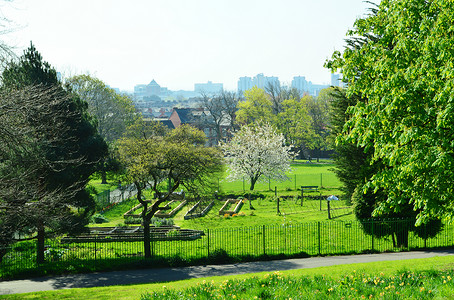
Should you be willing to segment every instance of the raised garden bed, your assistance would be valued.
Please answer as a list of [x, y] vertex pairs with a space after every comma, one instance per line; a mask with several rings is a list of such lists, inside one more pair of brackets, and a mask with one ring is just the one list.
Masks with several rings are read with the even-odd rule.
[[202, 211], [198, 212], [200, 210], [200, 206], [204, 203], [201, 202], [203, 201], [201, 200], [195, 204], [185, 215], [184, 218], [185, 220], [202, 217], [206, 215], [210, 209], [214, 206], [214, 201], [211, 201]]
[[[231, 215], [236, 214], [240, 211], [243, 205], [243, 200], [239, 199], [227, 199], [225, 203], [221, 208], [219, 211], [219, 215], [223, 215], [227, 214]], [[232, 210], [229, 208], [233, 207], [231, 206], [234, 205], [234, 209]]]
[[[139, 204], [129, 210], [123, 214], [123, 216], [125, 219], [128, 218], [141, 218], [141, 214], [135, 214], [134, 212], [139, 209], [143, 207], [143, 206], [140, 202]], [[145, 202], [151, 203], [150, 199]]]
[[[170, 218], [174, 216], [180, 209], [186, 205], [187, 202], [188, 201], [184, 200], [176, 207], [171, 211], [167, 213], [164, 211], [160, 211], [162, 210], [157, 211], [154, 216], [156, 217], [165, 218]], [[172, 200], [163, 207], [168, 208], [170, 208], [172, 204], [173, 204], [181, 200]]]
[[[61, 243], [72, 243], [101, 242], [108, 242], [143, 241], [143, 226], [131, 226], [129, 227], [119, 227], [91, 228], [90, 233], [74, 236], [66, 236], [61, 239]], [[162, 226], [160, 227], [150, 227], [150, 236], [153, 241], [189, 240], [194, 240], [200, 238], [205, 235], [202, 230], [182, 229], [177, 226]]]

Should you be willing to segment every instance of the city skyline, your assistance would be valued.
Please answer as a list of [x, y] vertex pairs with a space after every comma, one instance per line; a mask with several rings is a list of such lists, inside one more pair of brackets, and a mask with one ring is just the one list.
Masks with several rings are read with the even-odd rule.
[[136, 84], [134, 87], [134, 95], [140, 97], [156, 95], [157, 96], [166, 96], [176, 92], [187, 92], [193, 96], [199, 96], [202, 94], [212, 95], [223, 91], [236, 92], [241, 94], [246, 90], [256, 87], [264, 89], [270, 84], [295, 88], [302, 93], [307, 93], [313, 96], [317, 96], [319, 91], [324, 88], [331, 86], [342, 86], [340, 74], [331, 74], [331, 78], [330, 83], [322, 84], [313, 83], [304, 76], [294, 76], [290, 84], [281, 82], [278, 77], [268, 75], [260, 73], [253, 77], [245, 76], [240, 77], [237, 82], [237, 88], [233, 90], [224, 89], [223, 83], [216, 83], [209, 80], [205, 83], [194, 83], [194, 88], [187, 90], [172, 90], [162, 85], [153, 79], [147, 84]]
[[87, 73], [97, 77], [113, 87], [132, 92], [136, 84], [148, 84], [152, 79], [165, 84], [170, 90], [192, 90], [195, 83], [215, 82], [224, 84], [225, 90], [236, 90], [238, 78], [262, 73], [280, 78], [281, 83], [290, 85], [294, 76], [304, 75], [317, 84], [330, 84], [330, 72], [322, 66], [335, 50], [342, 51], [347, 30], [352, 29], [355, 19], [366, 14], [370, 5], [359, 0], [334, 1], [285, 0], [278, 2], [269, 0], [259, 1], [222, 0], [216, 1], [201, 0], [147, 1], [137, 0], [132, 2], [100, 0], [96, 1], [17, 0], [1, 4], [2, 14], [13, 22], [8, 24], [16, 30], [3, 35], [5, 42], [12, 46], [19, 55], [33, 42], [43, 58], [65, 76]]

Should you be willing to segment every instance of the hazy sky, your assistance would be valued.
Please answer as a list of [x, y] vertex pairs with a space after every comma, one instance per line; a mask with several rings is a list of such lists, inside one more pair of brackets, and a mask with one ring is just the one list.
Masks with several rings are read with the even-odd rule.
[[135, 84], [147, 84], [154, 78], [159, 84], [172, 90], [184, 89], [193, 90], [194, 84], [210, 81], [223, 83], [225, 89], [236, 90], [238, 78], [242, 76], [254, 76], [259, 73], [269, 76], [277, 76], [283, 83], [289, 83], [294, 76], [304, 76], [315, 84], [330, 83], [330, 72], [322, 66], [335, 50], [343, 50], [346, 31], [351, 29], [356, 18], [365, 15], [369, 6], [361, 0], [151, 0], [15, 0], [0, 6], [1, 13], [16, 23], [17, 29], [7, 36], [7, 41], [14, 46], [20, 55], [32, 40], [38, 50], [48, 62], [65, 75], [88, 73], [99, 78], [111, 86], [132, 91]]

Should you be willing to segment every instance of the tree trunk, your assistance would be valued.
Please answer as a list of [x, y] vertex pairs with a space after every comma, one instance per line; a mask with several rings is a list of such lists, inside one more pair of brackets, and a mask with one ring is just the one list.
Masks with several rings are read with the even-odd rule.
[[151, 258], [151, 249], [150, 244], [151, 240], [150, 235], [150, 221], [148, 218], [144, 218], [143, 220], [144, 234], [143, 238], [144, 244], [144, 252], [145, 258]]
[[396, 246], [400, 248], [408, 248], [408, 238], [409, 234], [408, 230], [403, 230], [395, 232], [396, 238]]
[[37, 236], [37, 263], [40, 264], [44, 263], [45, 259], [44, 257], [45, 245], [45, 231], [43, 223], [38, 225]]
[[107, 184], [107, 179], [106, 170], [103, 168], [101, 171], [101, 177], [102, 181], [101, 184]]

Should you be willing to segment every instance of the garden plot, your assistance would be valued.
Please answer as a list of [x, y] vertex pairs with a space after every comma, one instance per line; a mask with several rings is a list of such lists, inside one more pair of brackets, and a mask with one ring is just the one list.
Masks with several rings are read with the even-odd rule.
[[223, 215], [230, 214], [228, 215], [238, 214], [238, 213], [241, 209], [244, 203], [242, 199], [227, 199], [225, 203], [221, 208], [219, 211], [219, 215]]
[[[161, 210], [157, 211], [154, 216], [156, 217], [165, 218], [170, 218], [174, 216], [180, 209], [186, 205], [187, 201], [185, 200], [181, 201], [177, 200], [173, 200], [169, 202], [163, 207], [167, 209], [165, 210]], [[167, 212], [170, 208], [171, 210], [171, 206], [178, 203], [179, 202], [180, 202], [176, 207], [169, 212]]]
[[205, 201], [200, 200], [200, 201], [195, 204], [185, 215], [184, 218], [185, 220], [202, 217], [206, 215], [211, 209], [214, 205], [215, 201], [211, 201], [207, 206]]
[[[66, 236], [61, 239], [61, 244], [74, 243], [84, 243], [96, 241], [97, 242], [124, 242], [143, 241], [143, 227], [141, 226], [133, 227], [135, 226], [128, 226], [126, 227], [99, 227], [90, 229], [90, 233], [73, 236]], [[182, 229], [177, 226], [159, 226], [161, 227], [150, 226], [150, 236], [153, 241], [187, 240], [193, 240], [198, 239], [205, 235], [203, 230]]]

